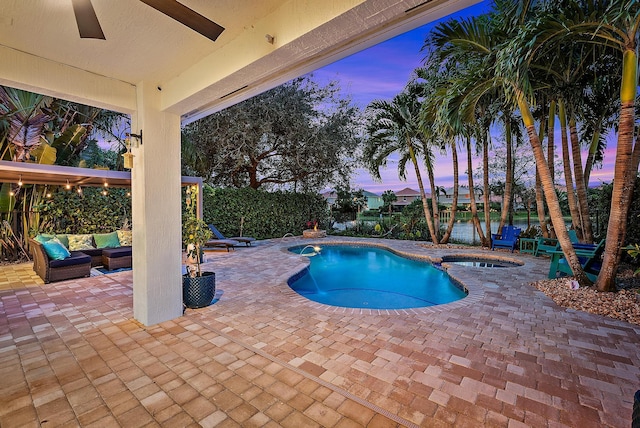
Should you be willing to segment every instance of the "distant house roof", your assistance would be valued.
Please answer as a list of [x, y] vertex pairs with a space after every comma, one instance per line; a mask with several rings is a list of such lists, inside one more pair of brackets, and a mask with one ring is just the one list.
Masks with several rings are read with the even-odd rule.
[[420, 192], [407, 187], [397, 192], [394, 192], [396, 196], [420, 196]]
[[381, 196], [377, 194], [369, 191], [363, 190], [363, 195], [367, 197], [379, 197]]

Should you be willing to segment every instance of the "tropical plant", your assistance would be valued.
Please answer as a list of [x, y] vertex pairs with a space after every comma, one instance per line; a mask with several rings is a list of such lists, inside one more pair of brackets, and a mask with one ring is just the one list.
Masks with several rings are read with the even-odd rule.
[[393, 191], [391, 190], [385, 190], [382, 194], [381, 196], [383, 200], [383, 204], [380, 208], [381, 211], [385, 211], [384, 210], [388, 211], [390, 217], [393, 209], [393, 202], [397, 201], [397, 197]]
[[186, 208], [186, 215], [182, 223], [182, 240], [186, 250], [187, 256], [191, 261], [195, 261], [196, 268], [195, 271], [190, 271], [189, 276], [198, 277], [202, 276], [201, 265], [202, 249], [211, 238], [212, 232], [207, 223], [195, 213], [197, 209], [198, 186], [188, 186], [186, 189], [186, 196], [185, 200]]

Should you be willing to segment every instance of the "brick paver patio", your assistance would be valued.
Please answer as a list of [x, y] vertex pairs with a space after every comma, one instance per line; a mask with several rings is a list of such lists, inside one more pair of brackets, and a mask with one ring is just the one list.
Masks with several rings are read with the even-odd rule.
[[427, 249], [413, 242], [374, 240], [399, 252], [434, 259], [447, 254], [476, 254], [514, 258], [525, 265], [497, 270], [452, 266], [448, 272], [470, 289], [470, 296], [458, 302], [427, 309], [383, 311], [329, 307], [308, 301], [291, 290], [285, 281], [309, 263], [306, 258], [285, 251], [288, 246], [311, 242], [292, 238], [259, 242], [253, 247], [208, 253], [206, 268], [217, 272], [217, 302], [206, 308], [186, 311], [183, 317], [146, 328], [132, 319], [132, 274], [127, 272], [43, 285], [29, 264], [0, 268], [0, 426], [121, 426], [374, 427], [400, 426], [593, 427], [630, 427], [634, 391], [640, 388], [640, 326], [560, 307], [527, 283], [546, 278], [549, 260], [477, 249]]

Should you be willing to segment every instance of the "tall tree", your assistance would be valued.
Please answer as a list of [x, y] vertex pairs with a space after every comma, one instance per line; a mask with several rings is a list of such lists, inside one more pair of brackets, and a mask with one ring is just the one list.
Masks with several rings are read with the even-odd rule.
[[316, 189], [331, 184], [345, 183], [354, 167], [359, 143], [360, 112], [350, 101], [340, 96], [339, 88], [335, 82], [321, 88], [309, 76], [296, 79], [188, 125], [183, 129], [184, 153], [191, 153], [183, 159], [189, 168], [203, 176], [209, 184], [251, 188], [278, 187]]
[[363, 154], [363, 158], [371, 174], [376, 178], [380, 179], [380, 167], [385, 166], [389, 157], [396, 152], [400, 157], [398, 164], [398, 173], [401, 178], [406, 178], [406, 163], [411, 162], [414, 168], [421, 196], [424, 215], [428, 226], [432, 241], [436, 246], [439, 242], [438, 233], [435, 229], [432, 215], [428, 205], [418, 159], [419, 155], [429, 158], [429, 154], [419, 153], [418, 151], [427, 147], [423, 142], [424, 135], [419, 126], [420, 103], [417, 94], [410, 90], [415, 87], [409, 86], [407, 90], [397, 95], [391, 102], [380, 100], [376, 100], [369, 104], [367, 110], [371, 116], [367, 129], [368, 137]]
[[637, 0], [612, 0], [607, 2], [589, 2], [575, 3], [578, 7], [570, 13], [545, 15], [539, 22], [537, 37], [530, 43], [539, 49], [552, 48], [559, 43], [566, 43], [567, 39], [580, 43], [615, 48], [621, 55], [622, 70], [621, 75], [622, 79], [619, 96], [620, 104], [618, 127], [618, 135], [610, 216], [607, 230], [606, 245], [602, 267], [596, 283], [597, 289], [601, 291], [615, 291], [615, 280], [627, 227], [627, 218], [640, 156], [640, 147], [634, 141], [635, 117], [635, 104], [638, 81], [638, 39], [640, 32], [640, 5]]

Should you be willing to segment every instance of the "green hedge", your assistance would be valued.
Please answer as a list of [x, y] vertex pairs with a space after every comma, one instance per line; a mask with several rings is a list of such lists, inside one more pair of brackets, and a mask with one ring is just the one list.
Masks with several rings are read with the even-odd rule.
[[[237, 236], [240, 232], [241, 219], [244, 218], [243, 235], [262, 239], [280, 237], [288, 233], [300, 235], [309, 222], [318, 221], [319, 227], [327, 228], [329, 216], [326, 202], [321, 195], [285, 192], [269, 192], [247, 188], [243, 189], [228, 188], [217, 189], [204, 185], [204, 218], [206, 222], [215, 224], [222, 233], [229, 236]], [[121, 228], [125, 219], [131, 220], [131, 201], [126, 189], [110, 189], [107, 197], [101, 194], [102, 188], [84, 188], [82, 196], [73, 191], [58, 190], [40, 206], [41, 232], [70, 233], [93, 233], [108, 232]]]
[[82, 196], [74, 191], [68, 191], [61, 189], [53, 193], [51, 198], [46, 200], [39, 208], [41, 223], [40, 232], [61, 233], [99, 233], [110, 232], [121, 228], [126, 218], [131, 222], [131, 198], [127, 195], [128, 189], [110, 188], [106, 196], [101, 193], [103, 189], [87, 187], [82, 189]]
[[314, 193], [270, 192], [248, 188], [213, 188], [209, 186], [204, 186], [204, 218], [207, 223], [213, 223], [226, 236], [239, 236], [242, 217], [244, 219], [242, 235], [255, 237], [258, 239], [279, 238], [288, 233], [300, 236], [309, 222], [317, 221], [320, 228], [326, 228], [328, 224], [329, 214], [326, 202], [322, 196]]

